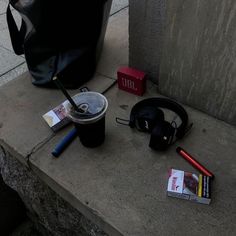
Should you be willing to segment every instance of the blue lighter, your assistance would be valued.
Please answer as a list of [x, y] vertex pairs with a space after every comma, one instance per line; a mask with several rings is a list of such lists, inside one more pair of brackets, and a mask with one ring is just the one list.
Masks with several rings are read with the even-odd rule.
[[59, 157], [59, 156], [67, 147], [75, 138], [77, 135], [77, 131], [75, 128], [73, 129], [58, 143], [55, 148], [52, 152], [51, 154], [55, 157]]

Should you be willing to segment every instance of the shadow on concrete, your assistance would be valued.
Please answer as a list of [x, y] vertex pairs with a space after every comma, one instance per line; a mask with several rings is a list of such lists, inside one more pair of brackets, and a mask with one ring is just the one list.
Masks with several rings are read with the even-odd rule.
[[0, 232], [1, 236], [9, 235], [16, 227], [24, 221], [26, 220], [26, 210], [24, 205], [22, 201], [16, 192], [6, 185], [3, 180], [1, 174], [0, 176]]

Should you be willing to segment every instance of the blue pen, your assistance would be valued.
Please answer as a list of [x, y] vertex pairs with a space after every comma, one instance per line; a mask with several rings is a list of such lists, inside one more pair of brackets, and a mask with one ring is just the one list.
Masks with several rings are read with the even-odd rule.
[[59, 156], [66, 148], [75, 138], [77, 135], [77, 131], [75, 128], [73, 129], [58, 143], [55, 148], [52, 152], [51, 154], [55, 157], [59, 157]]

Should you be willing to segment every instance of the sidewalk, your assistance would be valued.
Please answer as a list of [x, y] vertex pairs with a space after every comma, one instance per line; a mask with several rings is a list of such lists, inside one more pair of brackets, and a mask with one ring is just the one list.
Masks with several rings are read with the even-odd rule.
[[[7, 5], [9, 0], [0, 0], [0, 86], [6, 83], [22, 74], [27, 71], [27, 66], [25, 62], [24, 56], [18, 56], [14, 53], [12, 48], [8, 30], [6, 19], [6, 11]], [[112, 6], [111, 10], [110, 15], [113, 15], [120, 11], [128, 6], [128, 0], [113, 0]], [[16, 21], [18, 25], [19, 26], [21, 22], [21, 18], [15, 10], [13, 10], [13, 13]]]

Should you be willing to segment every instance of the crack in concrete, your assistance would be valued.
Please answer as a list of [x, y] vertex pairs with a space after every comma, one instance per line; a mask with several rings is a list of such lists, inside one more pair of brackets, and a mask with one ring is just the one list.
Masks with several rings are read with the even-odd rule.
[[54, 137], [55, 137], [56, 134], [51, 134], [51, 135], [40, 142], [33, 147], [31, 151], [27, 154], [26, 159], [28, 166], [30, 166], [30, 157], [35, 153], [41, 148]]
[[9, 70], [1, 74], [0, 73], [0, 77], [1, 77], [14, 70], [19, 67], [25, 63], [27, 63], [25, 61], [21, 63], [20, 63], [16, 66]]
[[124, 7], [111, 14], [110, 13], [110, 17], [115, 15], [116, 14], [129, 7], [129, 5], [128, 5]]

